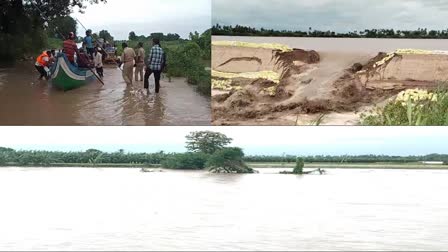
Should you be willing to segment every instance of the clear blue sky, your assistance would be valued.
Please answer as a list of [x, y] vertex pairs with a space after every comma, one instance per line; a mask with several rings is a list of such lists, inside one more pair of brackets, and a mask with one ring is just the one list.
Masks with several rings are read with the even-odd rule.
[[354, 154], [419, 155], [434, 153], [448, 153], [448, 129], [441, 127], [408, 127], [404, 128], [396, 127], [2, 127], [0, 132], [1, 146], [19, 149], [37, 149], [73, 151], [95, 148], [105, 151], [114, 151], [121, 149], [132, 152], [153, 152], [163, 150], [169, 152], [184, 152], [185, 135], [192, 131], [203, 130], [210, 130], [224, 133], [234, 139], [233, 145], [243, 147], [247, 154], [281, 155], [283, 153], [294, 155], [337, 155]]

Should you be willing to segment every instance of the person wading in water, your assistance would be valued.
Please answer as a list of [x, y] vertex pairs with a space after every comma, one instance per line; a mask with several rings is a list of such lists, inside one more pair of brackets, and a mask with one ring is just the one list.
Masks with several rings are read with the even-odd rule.
[[74, 65], [75, 65], [75, 57], [74, 59], [75, 52], [78, 56], [79, 54], [79, 52], [76, 44], [74, 40], [75, 38], [75, 34], [72, 32], [70, 32], [68, 36], [68, 39], [63, 42], [63, 51], [67, 57], [68, 61]]
[[127, 43], [123, 43], [122, 45], [123, 49], [123, 53], [121, 57], [121, 61], [123, 64], [123, 70], [122, 72], [123, 78], [127, 85], [132, 85], [133, 76], [134, 60], [136, 56], [134, 49], [128, 47]]
[[103, 72], [103, 68], [102, 55], [99, 51], [99, 48], [96, 47], [95, 49], [94, 58], [94, 62], [97, 74], [102, 78], [104, 77]]
[[160, 46], [160, 40], [154, 37], [153, 42], [153, 47], [151, 48], [149, 56], [145, 73], [144, 83], [144, 87], [147, 91], [149, 94], [149, 78], [154, 72], [155, 86], [155, 93], [159, 93], [160, 85], [160, 78], [164, 68], [165, 68], [166, 62], [166, 56], [163, 50]]
[[35, 67], [40, 74], [39, 80], [41, 80], [44, 78], [49, 79], [49, 71], [48, 67], [49, 67], [51, 63], [50, 60], [52, 55], [51, 51], [46, 51], [41, 54], [41, 55], [37, 57], [35, 64]]
[[140, 81], [143, 81], [144, 73], [144, 68], [145, 64], [144, 61], [145, 55], [145, 51], [143, 47], [143, 43], [141, 42], [139, 42], [137, 52], [136, 62], [135, 69], [135, 81], [138, 82], [139, 80], [139, 74], [140, 76]]

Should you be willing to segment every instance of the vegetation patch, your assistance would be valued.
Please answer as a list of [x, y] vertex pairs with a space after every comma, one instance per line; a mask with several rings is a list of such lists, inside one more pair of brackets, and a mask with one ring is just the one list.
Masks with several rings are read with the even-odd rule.
[[212, 44], [214, 46], [232, 46], [237, 47], [256, 48], [265, 49], [278, 50], [284, 52], [289, 52], [293, 51], [293, 49], [285, 45], [276, 43], [253, 43], [237, 41], [213, 41]]
[[448, 90], [445, 88], [440, 88], [432, 92], [426, 90], [414, 89], [403, 91], [398, 96], [383, 107], [377, 107], [367, 113], [361, 114], [361, 124], [369, 126], [444, 126], [448, 125]]

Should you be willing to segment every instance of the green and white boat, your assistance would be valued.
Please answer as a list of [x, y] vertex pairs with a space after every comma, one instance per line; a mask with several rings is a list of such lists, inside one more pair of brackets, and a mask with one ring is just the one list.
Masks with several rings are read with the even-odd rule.
[[85, 69], [81, 69], [71, 64], [68, 60], [65, 54], [59, 53], [57, 56], [57, 60], [51, 69], [52, 84], [58, 88], [66, 91], [78, 88], [85, 85], [90, 82], [94, 81], [96, 78], [91, 70]]

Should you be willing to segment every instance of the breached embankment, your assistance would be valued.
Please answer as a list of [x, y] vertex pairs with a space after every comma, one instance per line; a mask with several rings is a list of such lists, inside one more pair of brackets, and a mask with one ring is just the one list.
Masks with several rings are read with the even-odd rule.
[[314, 65], [320, 61], [319, 53], [312, 51], [307, 51], [299, 49], [294, 49], [284, 46], [276, 44], [261, 44], [230, 42], [214, 42], [212, 48], [212, 62], [213, 110], [213, 114], [214, 120], [223, 119], [242, 119], [253, 118], [270, 112], [266, 105], [278, 103], [280, 101], [290, 98], [294, 93], [297, 83], [294, 79], [316, 68]]
[[212, 62], [213, 74], [213, 124], [254, 124], [277, 125], [307, 124], [325, 114], [327, 118], [320, 124], [356, 124], [360, 113], [386, 101], [403, 90], [414, 88], [431, 89], [437, 87], [448, 75], [448, 53], [437, 51], [427, 51], [408, 49], [401, 49], [391, 53], [380, 53], [369, 60], [351, 65], [340, 66], [340, 73], [322, 78], [320, 68], [326, 67], [329, 62], [321, 62], [321, 56], [317, 52], [290, 48], [276, 44], [259, 44], [228, 42], [213, 43], [213, 58]]
[[370, 90], [380, 89], [384, 90], [397, 89], [406, 89], [410, 87], [420, 86], [432, 86], [438, 82], [445, 81], [448, 79], [448, 52], [442, 51], [432, 51], [408, 49], [401, 49], [388, 54], [380, 53], [379, 56], [383, 58], [355, 74], [360, 80], [364, 87]]

